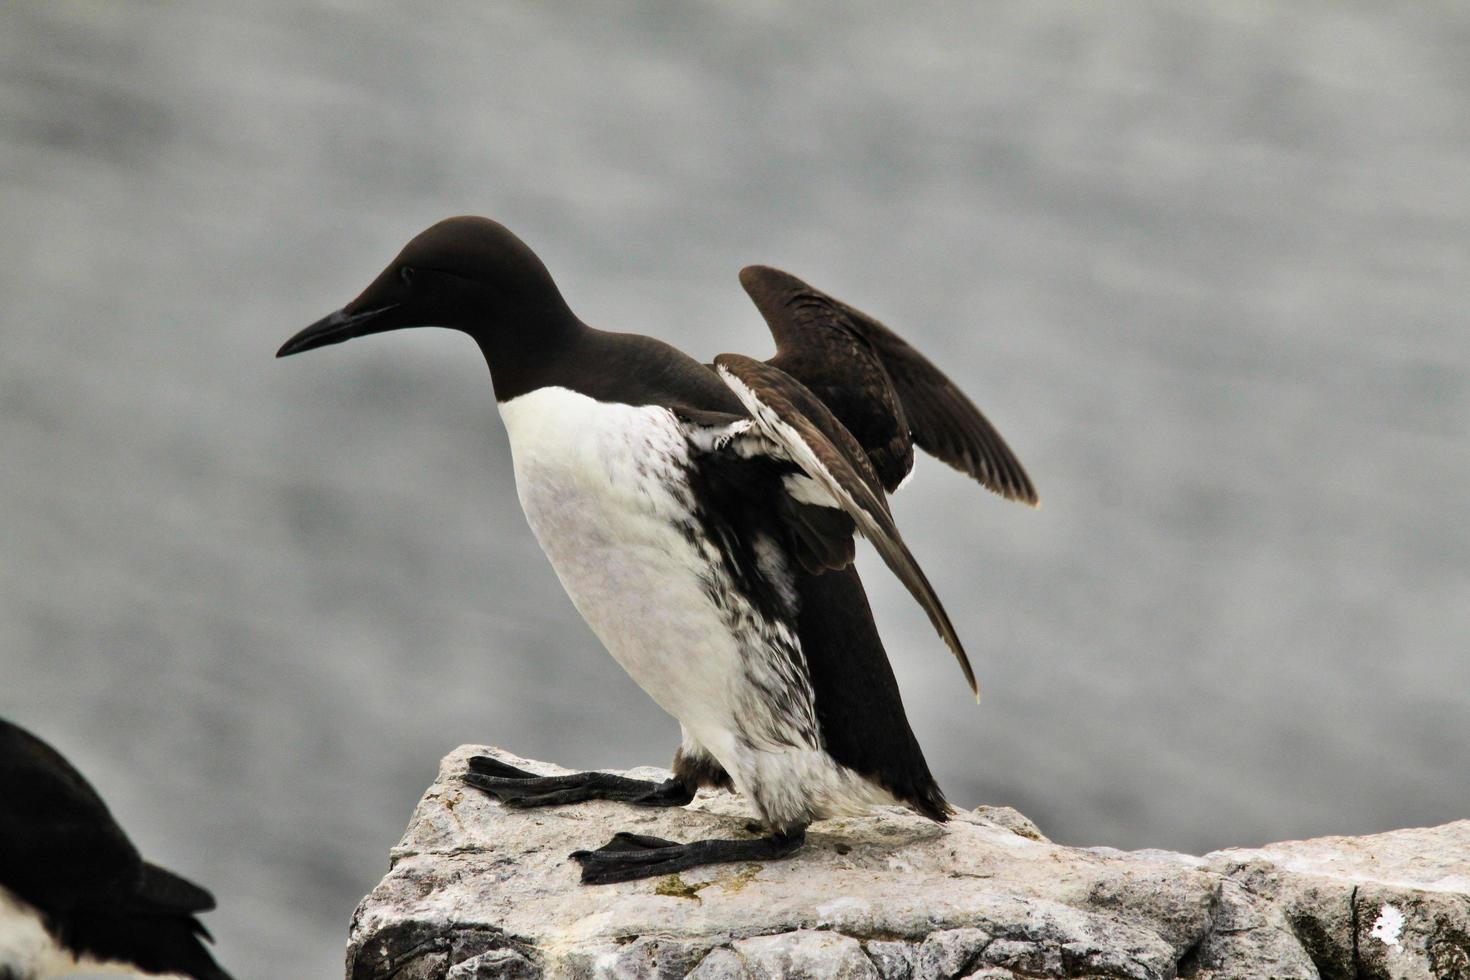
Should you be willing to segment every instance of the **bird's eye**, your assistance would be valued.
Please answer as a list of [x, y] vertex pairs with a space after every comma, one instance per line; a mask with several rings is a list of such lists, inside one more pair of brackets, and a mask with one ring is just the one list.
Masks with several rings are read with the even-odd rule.
[[411, 285], [414, 277], [415, 271], [410, 267], [404, 266], [400, 268], [399, 275], [402, 282], [406, 285]]

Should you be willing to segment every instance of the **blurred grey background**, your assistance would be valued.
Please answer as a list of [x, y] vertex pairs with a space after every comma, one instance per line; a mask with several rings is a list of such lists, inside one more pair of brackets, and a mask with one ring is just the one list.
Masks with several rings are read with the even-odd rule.
[[1470, 659], [1470, 341], [1470, 15], [1462, 4], [1108, 4], [597, 3], [90, 2], [14, 0], [0, 8], [0, 711], [54, 742], [92, 778], [144, 850], [214, 889], [219, 956], [242, 978], [339, 976], [346, 925], [447, 749], [479, 740], [580, 768], [667, 762], [678, 731], [621, 673], [577, 618], [524, 525], [485, 368], [468, 339], [438, 330], [387, 335], [277, 363], [271, 354], [285, 337], [354, 296], [411, 235], [438, 218], [468, 211], [502, 219], [542, 254], [576, 309], [595, 325], [657, 334], [698, 355], [769, 352], [770, 339], [734, 278], [743, 263], [776, 263], [887, 321], [947, 368], [1006, 434], [1042, 491], [1039, 513], [1002, 502], [929, 459], [896, 503], [899, 520], [970, 645], [988, 698], [978, 710], [919, 610], [869, 553], [862, 560], [913, 721], [941, 782], [958, 804], [1014, 803], [1062, 842], [1194, 850], [1470, 817]]

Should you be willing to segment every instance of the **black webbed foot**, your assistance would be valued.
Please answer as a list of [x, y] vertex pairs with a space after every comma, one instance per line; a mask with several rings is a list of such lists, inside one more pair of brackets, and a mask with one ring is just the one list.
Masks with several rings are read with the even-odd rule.
[[680, 780], [672, 779], [662, 782], [638, 780], [603, 772], [588, 772], [557, 776], [539, 776], [487, 756], [476, 756], [469, 759], [469, 771], [462, 777], [467, 784], [484, 792], [508, 806], [525, 808], [568, 804], [594, 800], [610, 800], [645, 806], [682, 806], [692, 801], [694, 794]]
[[619, 833], [609, 842], [596, 850], [575, 852], [570, 856], [582, 865], [582, 884], [603, 884], [665, 875], [708, 864], [747, 861], [774, 860], [788, 856], [799, 848], [804, 840], [804, 831], [791, 834], [770, 836], [747, 840], [709, 839], [683, 844], [645, 835]]

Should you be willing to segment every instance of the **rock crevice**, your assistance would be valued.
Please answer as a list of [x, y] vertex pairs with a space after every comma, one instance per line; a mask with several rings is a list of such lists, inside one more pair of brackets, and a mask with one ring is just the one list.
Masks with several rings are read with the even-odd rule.
[[[682, 840], [742, 836], [749, 814], [737, 796], [706, 793], [687, 808], [654, 810], [602, 802], [533, 811], [508, 809], [459, 782], [469, 756], [484, 753], [541, 774], [567, 771], [489, 747], [465, 746], [448, 755], [392, 855], [392, 868], [354, 914], [347, 956], [348, 980], [474, 980], [478, 978], [867, 978], [899, 980], [1101, 977], [1147, 980], [1244, 978], [1470, 980], [1470, 821], [1358, 838], [1327, 838], [1193, 856], [1165, 852], [1066, 847], [1049, 842], [1025, 816], [1002, 806], [966, 811], [942, 827], [895, 807], [814, 825], [802, 852], [784, 861], [708, 867], [661, 878], [609, 886], [583, 887], [569, 853], [625, 830]], [[660, 769], [629, 772], [638, 778], [667, 778]]]

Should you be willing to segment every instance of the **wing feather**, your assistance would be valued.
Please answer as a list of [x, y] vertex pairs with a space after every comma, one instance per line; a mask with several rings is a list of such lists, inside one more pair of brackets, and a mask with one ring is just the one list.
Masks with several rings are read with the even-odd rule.
[[1007, 498], [1034, 506], [1040, 502], [1034, 487], [1025, 470], [1002, 436], [966, 395], [949, 378], [918, 351], [878, 321], [847, 306], [851, 320], [878, 351], [906, 409], [916, 444], [937, 458]]
[[[1002, 496], [1035, 506], [1039, 500], [1030, 478], [1004, 439], [971, 400], [931, 361], [878, 320], [810, 286], [798, 277], [766, 266], [751, 266], [741, 271], [740, 280], [770, 327], [779, 351], [774, 361], [805, 383], [815, 383], [817, 375], [834, 375], [866, 392], [869, 403], [886, 407], [890, 416], [911, 433], [913, 443]], [[880, 464], [887, 464], [890, 458], [906, 472], [912, 463], [902, 457], [903, 446], [888, 439], [864, 443]], [[876, 382], [865, 352], [871, 352], [886, 375], [886, 385]], [[872, 419], [864, 419], [867, 429], [876, 426]], [[824, 384], [834, 383], [835, 377], [822, 377]], [[894, 394], [901, 411], [893, 407]]]
[[881, 481], [861, 447], [815, 395], [780, 369], [741, 355], [727, 354], [715, 358], [716, 370], [750, 413], [761, 433], [773, 442], [851, 518], [860, 532], [873, 544], [880, 556], [918, 602], [953, 653], [973, 693], [979, 698], [978, 685], [968, 658], [948, 616], [923, 571], [903, 541], [887, 504]]

